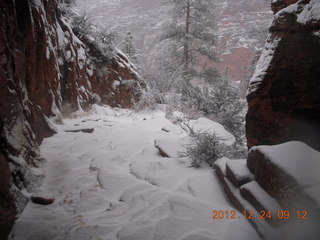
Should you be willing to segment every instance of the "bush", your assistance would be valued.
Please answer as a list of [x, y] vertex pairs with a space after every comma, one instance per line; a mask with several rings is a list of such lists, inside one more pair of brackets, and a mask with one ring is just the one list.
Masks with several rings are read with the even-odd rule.
[[207, 163], [212, 167], [215, 161], [220, 158], [225, 154], [223, 154], [225, 147], [225, 145], [220, 143], [216, 137], [217, 136], [206, 133], [195, 134], [196, 142], [194, 146], [187, 147], [186, 154], [192, 159], [191, 166], [194, 167], [199, 168], [203, 162]]
[[115, 56], [115, 45], [114, 43], [118, 36], [116, 33], [105, 30], [93, 23], [92, 19], [85, 14], [81, 14], [73, 7], [74, 3], [74, 0], [61, 0], [59, 5], [59, 9], [61, 13], [69, 22], [73, 32], [89, 49], [89, 54], [97, 60], [96, 62], [100, 62], [100, 60], [105, 60], [110, 63]]
[[245, 119], [244, 114], [246, 107], [245, 101], [241, 99], [240, 92], [238, 88], [232, 85], [232, 83], [227, 79], [220, 78], [213, 86], [208, 85], [206, 88], [197, 86], [191, 82], [185, 83], [182, 87], [183, 104], [189, 109], [197, 110], [203, 114], [206, 117], [221, 124], [236, 137], [237, 143], [244, 145], [245, 123]]
[[231, 146], [228, 146], [220, 142], [215, 135], [210, 134], [206, 133], [193, 134], [196, 139], [195, 145], [189, 146], [186, 151], [184, 155], [188, 156], [192, 159], [191, 166], [194, 167], [199, 168], [203, 162], [209, 163], [209, 166], [213, 167], [214, 162], [219, 159], [225, 156], [232, 159], [242, 159], [247, 157], [247, 149], [241, 145], [236, 143]]
[[71, 25], [72, 29], [76, 36], [88, 46], [90, 51], [89, 50], [90, 55], [94, 56], [98, 56], [109, 62], [114, 58], [115, 54], [115, 46], [114, 42], [118, 36], [116, 33], [106, 31], [101, 28], [93, 23], [92, 20], [85, 15], [82, 15], [75, 13], [71, 17]]
[[181, 81], [181, 74], [183, 69], [183, 65], [178, 65], [169, 58], [164, 55], [160, 55], [153, 61], [146, 59], [143, 60], [144, 63], [143, 66], [140, 66], [140, 73], [142, 77], [146, 82], [148, 86], [153, 93], [157, 94], [157, 99], [158, 97], [162, 104], [168, 94], [176, 93], [178, 83]]
[[136, 111], [140, 111], [144, 109], [156, 110], [154, 109], [156, 109], [158, 104], [159, 104], [158, 98], [156, 93], [150, 89], [147, 89], [147, 91], [143, 91], [139, 101], [135, 102], [133, 109]]

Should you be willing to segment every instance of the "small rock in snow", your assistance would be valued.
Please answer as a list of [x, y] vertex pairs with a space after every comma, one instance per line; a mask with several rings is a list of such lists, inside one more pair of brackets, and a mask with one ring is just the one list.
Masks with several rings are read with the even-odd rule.
[[77, 132], [81, 132], [79, 131], [86, 133], [92, 133], [94, 130], [94, 128], [88, 128], [84, 129], [80, 129], [68, 130], [63, 130], [66, 132], [70, 132], [74, 133]]
[[45, 205], [49, 205], [53, 203], [55, 199], [47, 196], [40, 196], [35, 195], [31, 196], [31, 201], [36, 204]]

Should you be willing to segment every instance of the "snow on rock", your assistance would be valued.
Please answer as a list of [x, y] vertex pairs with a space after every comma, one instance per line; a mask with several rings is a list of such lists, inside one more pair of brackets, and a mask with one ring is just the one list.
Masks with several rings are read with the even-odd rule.
[[[11, 236], [11, 240], [48, 240], [53, 239], [76, 240], [100, 239], [117, 240], [148, 240], [152, 239], [177, 240], [214, 239], [218, 240], [239, 239], [255, 240], [259, 238], [257, 234], [249, 223], [245, 220], [212, 219], [212, 210], [218, 210], [227, 211], [233, 208], [225, 198], [220, 185], [214, 176], [211, 168], [190, 168], [191, 159], [165, 158], [159, 156], [158, 151], [154, 146], [154, 140], [170, 135], [183, 139], [186, 135], [178, 135], [161, 131], [162, 126], [171, 124], [160, 111], [152, 111], [137, 113], [126, 110], [120, 110], [94, 106], [93, 112], [80, 118], [64, 119], [64, 125], [56, 125], [58, 133], [52, 137], [45, 139], [41, 147], [41, 153], [48, 160], [43, 170], [47, 173], [40, 191], [51, 193], [55, 200], [51, 205], [40, 205], [29, 203], [20, 217], [15, 223]], [[71, 128], [76, 124], [81, 128], [94, 128], [92, 135], [81, 132], [73, 133], [62, 131]]]
[[221, 158], [214, 162], [214, 166], [218, 167], [222, 172], [223, 175], [226, 176], [226, 162], [230, 160], [231, 159], [229, 159], [225, 157], [224, 157], [222, 158]]
[[262, 153], [274, 164], [280, 168], [294, 178], [301, 187], [306, 187], [311, 186], [316, 184], [320, 184], [320, 178], [319, 174], [320, 166], [320, 153], [301, 142], [294, 141], [272, 146], [261, 146], [253, 147], [253, 151], [258, 150]]
[[[254, 214], [254, 218], [250, 220], [259, 233], [263, 236], [263, 239], [269, 240], [280, 239], [280, 232], [267, 223], [267, 222], [259, 217], [259, 214], [257, 217], [257, 212], [255, 208], [250, 202], [243, 198], [240, 192], [240, 189], [235, 186], [230, 182], [228, 178], [219, 174], [218, 175], [223, 184], [226, 191], [226, 193], [231, 201], [236, 207], [236, 208], [242, 212], [245, 211], [252, 211]], [[234, 239], [242, 239], [237, 237]]]
[[[247, 94], [249, 94], [253, 92], [257, 89], [265, 75], [267, 71], [274, 56], [274, 52], [278, 45], [281, 38], [272, 36], [273, 35], [269, 33], [267, 42], [262, 53], [256, 66], [255, 72], [250, 81], [250, 82]], [[319, 21], [320, 17], [320, 2], [317, 0], [313, 0], [308, 4], [310, 5], [302, 10], [299, 7], [299, 3], [293, 4], [287, 7], [276, 13], [275, 18], [271, 26], [271, 27], [275, 27], [279, 21], [280, 23], [284, 17], [284, 14], [297, 14], [297, 23], [304, 24]], [[274, 3], [278, 1], [273, 1]]]
[[320, 105], [314, 104], [320, 101], [320, 96], [319, 92], [320, 86], [319, 76], [320, 72], [319, 65], [319, 38], [318, 34], [320, 23], [319, 0], [309, 0], [305, 1], [291, 0], [284, 0], [274, 2], [278, 5], [274, 19], [269, 29], [269, 36], [264, 50], [258, 62], [256, 70], [250, 82], [247, 96], [248, 106], [248, 111], [246, 117], [246, 131], [248, 148], [258, 145], [273, 145], [294, 140], [305, 142], [315, 149], [320, 150], [320, 140], [319, 142], [320, 128], [318, 114], [320, 110]]
[[171, 117], [172, 121], [177, 122], [181, 122], [186, 119], [186, 117], [182, 112], [178, 111], [174, 111], [173, 110], [172, 115]]
[[[279, 20], [284, 17], [285, 14], [294, 14], [296, 15], [297, 23], [304, 25], [309, 24], [309, 25], [316, 24], [320, 19], [320, 4], [319, 0], [313, 0], [306, 2], [302, 2], [296, 1], [296, 3], [288, 6], [284, 8], [276, 14], [275, 19]], [[308, 7], [304, 7], [305, 4], [308, 4]]]
[[241, 159], [239, 160], [231, 160], [226, 162], [226, 171], [227, 175], [232, 182], [237, 186], [240, 186], [248, 182], [253, 179], [253, 175], [252, 174], [248, 168], [246, 164], [246, 159]]
[[[240, 187], [240, 191], [243, 197], [244, 196], [244, 192], [248, 192], [250, 194], [251, 198], [254, 198], [258, 205], [260, 205], [257, 210], [271, 211], [273, 216], [275, 216], [278, 212], [282, 210], [282, 209], [278, 202], [272, 197], [262, 189], [256, 181], [252, 181], [248, 183], [247, 183]], [[253, 202], [252, 199], [251, 202]]]
[[[319, 207], [320, 205], [320, 195], [318, 190], [320, 185], [320, 178], [319, 174], [320, 168], [320, 152], [313, 149], [304, 143], [296, 141], [292, 141], [277, 145], [271, 146], [260, 146], [254, 147], [250, 150], [248, 160], [248, 165], [251, 171], [255, 172], [256, 179], [261, 182], [258, 183], [263, 186], [267, 190], [273, 192], [276, 196], [280, 194], [279, 198], [286, 201], [290, 201], [290, 195], [299, 193], [312, 199], [315, 204]], [[269, 172], [269, 177], [268, 177], [261, 173], [262, 169]], [[267, 182], [270, 177], [271, 182]], [[273, 189], [278, 189], [275, 193]]]
[[274, 54], [275, 50], [279, 43], [281, 39], [280, 37], [273, 38], [271, 34], [268, 34], [268, 39], [265, 45], [265, 47], [261, 54], [259, 59], [256, 65], [255, 71], [251, 79], [250, 80], [249, 86], [247, 91], [247, 95], [255, 91], [261, 83], [267, 71], [274, 56]]
[[187, 136], [183, 138], [179, 137], [171, 136], [170, 137], [166, 137], [160, 138], [155, 140], [154, 144], [155, 146], [159, 151], [161, 156], [166, 157], [174, 158], [175, 157], [181, 157], [184, 151], [185, 153], [186, 148], [191, 142], [191, 138]]
[[309, 3], [310, 5], [310, 7], [306, 8], [298, 15], [297, 22], [301, 23], [302, 24], [306, 24], [312, 22], [316, 22], [320, 20], [320, 4], [319, 0], [313, 0]]
[[191, 129], [196, 133], [205, 133], [213, 134], [223, 143], [229, 146], [230, 146], [235, 143], [235, 137], [230, 133], [220, 124], [209, 119], [202, 117], [196, 120], [190, 120], [188, 124]]

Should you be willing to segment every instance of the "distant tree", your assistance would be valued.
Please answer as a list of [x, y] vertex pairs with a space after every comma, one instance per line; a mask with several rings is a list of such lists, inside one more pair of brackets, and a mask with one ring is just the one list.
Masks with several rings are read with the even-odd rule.
[[180, 83], [183, 70], [183, 65], [179, 65], [169, 57], [168, 57], [165, 49], [162, 53], [152, 60], [146, 58], [142, 60], [144, 64], [140, 66], [140, 73], [146, 82], [150, 90], [153, 94], [155, 98], [157, 103], [165, 103], [166, 96], [176, 93], [176, 90]]
[[216, 56], [215, 52], [216, 36], [215, 7], [212, 0], [169, 0], [173, 5], [172, 17], [170, 22], [168, 23], [162, 36], [162, 40], [171, 40], [173, 51], [175, 51], [177, 60], [181, 63], [185, 64], [185, 70], [189, 73], [195, 73], [194, 65], [197, 63], [197, 58], [201, 55], [206, 57], [211, 60], [215, 60]]
[[122, 51], [129, 57], [129, 59], [133, 61], [133, 62], [137, 62], [138, 58], [138, 51], [135, 47], [134, 38], [131, 32], [129, 31], [128, 31], [125, 38], [124, 39]]

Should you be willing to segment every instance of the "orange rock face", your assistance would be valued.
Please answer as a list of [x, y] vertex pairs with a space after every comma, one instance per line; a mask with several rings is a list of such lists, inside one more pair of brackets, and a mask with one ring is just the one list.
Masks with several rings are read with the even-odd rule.
[[[291, 8], [290, 12], [285, 10], [276, 16], [270, 29], [271, 34], [265, 49], [259, 61], [264, 67], [256, 70], [254, 77], [251, 81], [247, 98], [249, 106], [248, 112], [246, 118], [246, 128], [248, 144], [249, 148], [256, 145], [272, 145], [292, 140], [296, 140], [304, 142], [315, 149], [320, 150], [320, 75], [320, 40], [318, 32], [320, 28], [320, 22], [317, 16], [305, 14], [308, 11], [312, 11], [312, 3], [310, 0], [297, 3], [296, 8]], [[304, 11], [304, 15], [300, 14]]]
[[205, 58], [201, 58], [201, 65], [209, 66], [212, 67], [217, 68], [222, 74], [226, 73], [234, 79], [244, 81], [249, 74], [249, 70], [248, 67], [251, 63], [253, 60], [254, 56], [254, 52], [247, 48], [241, 47], [243, 48], [237, 48], [233, 49], [230, 53], [220, 56], [220, 61], [216, 63], [209, 61]]

